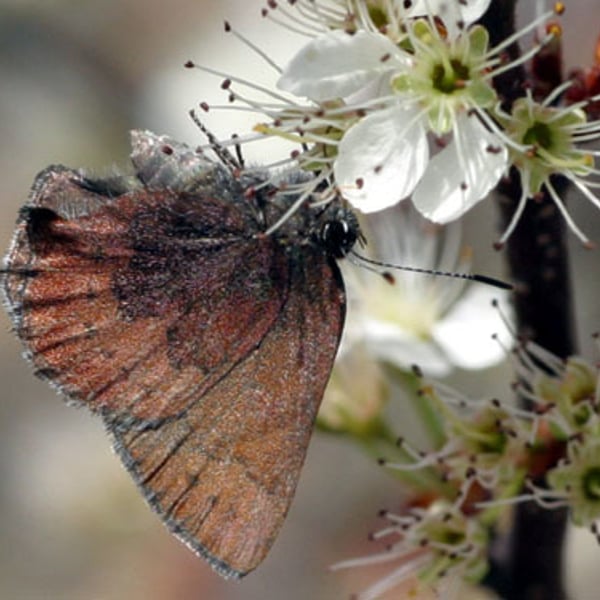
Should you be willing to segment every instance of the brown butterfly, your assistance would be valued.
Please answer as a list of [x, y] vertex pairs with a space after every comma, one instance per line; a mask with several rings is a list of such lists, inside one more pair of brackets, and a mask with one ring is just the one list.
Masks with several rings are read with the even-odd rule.
[[282, 217], [296, 198], [279, 193], [266, 183], [266, 175], [242, 174], [166, 137], [138, 131], [132, 133], [134, 175], [97, 179], [61, 166], [49, 167], [36, 178], [29, 201], [22, 209], [4, 271], [4, 287], [15, 329], [37, 374], [54, 386], [72, 402], [85, 405], [103, 417], [122, 461], [148, 501], [170, 530], [225, 577], [239, 578], [255, 568], [266, 556], [288, 511], [342, 331], [345, 312], [344, 287], [335, 260], [348, 253], [359, 234], [355, 217], [335, 202], [321, 210], [304, 205], [271, 234], [264, 232]]

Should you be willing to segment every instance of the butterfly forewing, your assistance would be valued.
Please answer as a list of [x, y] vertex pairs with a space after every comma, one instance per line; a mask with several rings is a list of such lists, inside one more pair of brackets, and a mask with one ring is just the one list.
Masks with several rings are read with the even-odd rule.
[[225, 576], [241, 576], [254, 568], [265, 556], [289, 508], [319, 404], [331, 369], [344, 320], [344, 290], [336, 264], [326, 253], [299, 233], [297, 239], [263, 235], [258, 206], [249, 203], [234, 176], [182, 145], [147, 133], [135, 132], [133, 158], [137, 176], [96, 180], [62, 167], [51, 167], [37, 177], [28, 206], [23, 209], [13, 244], [6, 261], [5, 290], [15, 326], [39, 375], [50, 381], [68, 397], [102, 414], [115, 439], [118, 452], [145, 496], [170, 529]]

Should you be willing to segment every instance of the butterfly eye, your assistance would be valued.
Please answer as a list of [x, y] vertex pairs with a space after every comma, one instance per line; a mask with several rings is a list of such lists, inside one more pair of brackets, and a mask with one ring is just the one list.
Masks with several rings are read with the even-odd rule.
[[357, 229], [344, 219], [326, 221], [322, 226], [320, 233], [320, 239], [321, 243], [327, 252], [336, 258], [343, 258], [353, 246], [357, 239]]

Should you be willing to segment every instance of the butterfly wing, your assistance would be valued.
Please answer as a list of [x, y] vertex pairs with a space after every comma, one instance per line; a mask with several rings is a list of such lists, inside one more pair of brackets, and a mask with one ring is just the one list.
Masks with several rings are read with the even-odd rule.
[[[73, 400], [83, 402], [93, 410], [122, 420], [121, 412], [142, 425], [177, 414], [230, 370], [272, 326], [285, 299], [287, 270], [284, 258], [268, 239], [259, 244], [243, 232], [248, 228], [240, 213], [218, 198], [138, 189], [110, 198], [99, 185], [70, 170], [52, 169], [39, 176], [33, 203], [24, 208], [13, 248], [7, 260], [6, 292], [18, 331], [39, 374], [49, 380]], [[58, 201], [64, 194], [73, 201], [71, 205]], [[223, 223], [217, 234], [216, 223]], [[248, 256], [255, 257], [251, 267]]]
[[329, 376], [343, 324], [344, 303], [343, 288], [337, 267], [321, 252], [307, 245], [290, 250], [258, 232], [257, 221], [239, 193], [222, 189], [224, 177], [187, 150], [165, 144], [163, 139], [141, 135], [133, 150], [138, 177], [92, 180], [63, 167], [51, 167], [37, 178], [28, 207], [23, 210], [13, 245], [6, 262], [5, 291], [17, 331], [37, 372], [70, 398], [103, 415], [121, 458], [151, 504], [172, 531], [225, 576], [240, 577], [255, 567], [265, 556], [289, 508], [323, 391]]
[[287, 297], [274, 324], [260, 341], [260, 345], [238, 362], [227, 375], [206, 392], [185, 412], [157, 428], [142, 431], [113, 429], [121, 457], [150, 502], [174, 533], [225, 576], [239, 577], [256, 567], [264, 558], [278, 533], [293, 496], [318, 408], [330, 373], [343, 322], [343, 300], [337, 275], [327, 263], [317, 261], [307, 265], [293, 265]]

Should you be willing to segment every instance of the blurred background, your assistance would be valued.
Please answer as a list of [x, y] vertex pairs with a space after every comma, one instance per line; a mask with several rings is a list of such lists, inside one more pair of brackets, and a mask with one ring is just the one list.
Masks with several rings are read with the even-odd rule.
[[[372, 569], [330, 573], [326, 567], [336, 561], [372, 551], [366, 534], [377, 526], [377, 511], [398, 503], [398, 486], [355, 448], [320, 434], [314, 436], [294, 504], [278, 541], [262, 566], [242, 582], [224, 582], [169, 534], [147, 507], [112, 452], [101, 423], [82, 410], [69, 409], [47, 385], [34, 379], [11, 332], [8, 317], [0, 314], [0, 598], [10, 599], [248, 600], [345, 598], [372, 579]], [[219, 79], [182, 66], [187, 59], [268, 85], [274, 82], [274, 74], [243, 45], [222, 31], [225, 18], [281, 64], [303, 41], [260, 18], [260, 0], [173, 0], [167, 3], [157, 0], [0, 0], [0, 245], [7, 249], [18, 209], [23, 204], [36, 173], [49, 164], [85, 167], [100, 175], [114, 165], [128, 166], [130, 128], [147, 128], [196, 145], [204, 140], [186, 112], [203, 100], [224, 101]], [[598, 253], [586, 251], [570, 236], [581, 349], [592, 361], [599, 358], [589, 336], [600, 328]], [[566, 66], [590, 65], [600, 27], [596, 0], [571, 0], [564, 18]], [[591, 536], [583, 532], [569, 539], [569, 580], [574, 600], [597, 597], [600, 551]], [[502, 275], [501, 257], [492, 250], [496, 218], [490, 202], [469, 213], [464, 238], [475, 250], [475, 270], [495, 276]], [[450, 382], [475, 395], [507, 397], [510, 371], [502, 366], [476, 374], [456, 373]], [[591, 238], [600, 243], [600, 215], [579, 197], [571, 203], [572, 213]], [[220, 136], [248, 129], [237, 114], [210, 112], [205, 121]], [[255, 143], [244, 148], [249, 161], [265, 162], [270, 148]], [[535, 2], [521, 2], [530, 11]]]

